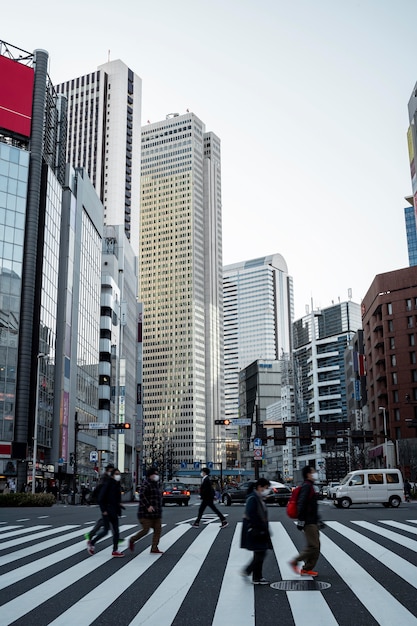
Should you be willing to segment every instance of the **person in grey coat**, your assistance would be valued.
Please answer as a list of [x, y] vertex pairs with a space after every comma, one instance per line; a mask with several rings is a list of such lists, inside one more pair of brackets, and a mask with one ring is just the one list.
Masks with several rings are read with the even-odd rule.
[[268, 493], [270, 484], [268, 480], [264, 478], [260, 478], [254, 484], [252, 489], [247, 496], [245, 510], [242, 527], [241, 547], [249, 550], [253, 552], [253, 559], [242, 572], [246, 576], [252, 575], [252, 580], [253, 584], [258, 584], [265, 585], [270, 583], [263, 576], [262, 572], [264, 560], [268, 549], [272, 549], [272, 545], [268, 523], [268, 517], [267, 508], [262, 497]]

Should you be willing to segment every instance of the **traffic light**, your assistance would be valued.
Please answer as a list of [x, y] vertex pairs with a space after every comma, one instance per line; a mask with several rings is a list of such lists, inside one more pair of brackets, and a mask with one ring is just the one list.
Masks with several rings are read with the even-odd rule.
[[286, 445], [286, 429], [282, 427], [283, 428], [274, 428], [274, 435], [273, 437], [274, 441], [274, 445]]
[[311, 445], [312, 441], [312, 437], [311, 424], [309, 423], [299, 423], [299, 431], [300, 445], [303, 446]]
[[131, 428], [131, 424], [126, 422], [122, 423], [115, 423], [109, 424], [109, 428], [112, 428], [118, 430], [127, 430]]
[[215, 420], [215, 424], [218, 425], [226, 425], [226, 426], [231, 424], [231, 420], [229, 419], [223, 419], [221, 420]]

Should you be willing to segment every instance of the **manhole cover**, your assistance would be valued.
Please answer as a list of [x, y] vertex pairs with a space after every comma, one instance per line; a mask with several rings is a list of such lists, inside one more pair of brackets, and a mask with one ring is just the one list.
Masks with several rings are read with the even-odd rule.
[[313, 580], [288, 580], [272, 583], [270, 586], [275, 589], [286, 591], [305, 591], [318, 590], [316, 591], [327, 589], [332, 585], [329, 583]]

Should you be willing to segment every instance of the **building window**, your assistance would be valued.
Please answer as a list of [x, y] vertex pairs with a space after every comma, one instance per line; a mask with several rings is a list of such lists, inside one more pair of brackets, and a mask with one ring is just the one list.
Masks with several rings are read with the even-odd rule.
[[394, 330], [394, 324], [393, 320], [389, 320], [388, 323], [388, 328], [389, 332], [393, 332]]
[[393, 401], [394, 403], [398, 403], [399, 400], [398, 399], [399, 397], [398, 390], [394, 390], [396, 391], [393, 391], [392, 398], [393, 396]]
[[397, 372], [392, 372], [392, 383], [396, 385], [398, 384], [398, 379]]
[[410, 334], [409, 337], [409, 346], [414, 346], [415, 344], [415, 338], [414, 334]]
[[387, 303], [387, 313], [388, 315], [392, 315], [393, 313], [392, 307], [392, 303]]
[[394, 408], [394, 420], [396, 421], [400, 421], [400, 409], [396, 408], [395, 410]]
[[417, 363], [416, 352], [410, 352], [410, 362], [411, 364], [415, 364]]
[[395, 349], [395, 339], [394, 337], [390, 337], [389, 339], [390, 345], [390, 349]]
[[413, 369], [412, 371], [411, 369], [412, 382], [417, 382], [417, 370]]
[[394, 353], [392, 356], [391, 354], [391, 366], [394, 367], [397, 365], [396, 356]]
[[414, 321], [413, 316], [408, 316], [407, 319], [407, 327], [409, 328], [413, 328], [414, 324]]
[[411, 311], [412, 309], [412, 302], [411, 298], [407, 298], [409, 299], [406, 299], [406, 309], [407, 311]]
[[401, 439], [401, 429], [400, 427], [396, 427], [395, 430], [395, 438], [396, 440]]

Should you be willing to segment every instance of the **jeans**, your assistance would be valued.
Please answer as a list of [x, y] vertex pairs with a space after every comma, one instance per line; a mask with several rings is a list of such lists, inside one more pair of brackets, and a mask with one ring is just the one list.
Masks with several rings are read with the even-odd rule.
[[107, 515], [102, 515], [103, 527], [91, 541], [91, 545], [93, 545], [102, 538], [106, 536], [109, 531], [111, 524], [113, 533], [113, 551], [117, 551], [118, 547], [119, 537], [119, 521], [117, 515], [108, 513]]

